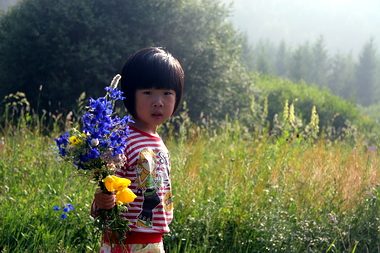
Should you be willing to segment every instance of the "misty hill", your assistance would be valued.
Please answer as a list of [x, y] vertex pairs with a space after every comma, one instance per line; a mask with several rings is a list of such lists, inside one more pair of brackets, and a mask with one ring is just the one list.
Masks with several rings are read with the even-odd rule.
[[377, 45], [380, 44], [380, 9], [380, 1], [376, 0], [312, 0], [308, 1], [300, 0], [237, 0], [233, 1], [229, 0], [222, 0], [227, 4], [233, 2], [233, 17], [230, 18], [236, 26], [246, 33], [251, 41], [255, 43], [260, 39], [268, 39], [277, 44], [283, 39], [287, 44], [294, 46], [305, 43], [306, 41], [315, 42], [321, 34], [325, 37], [327, 49], [332, 53], [349, 53], [351, 50], [354, 55], [358, 54], [365, 43], [373, 36]]

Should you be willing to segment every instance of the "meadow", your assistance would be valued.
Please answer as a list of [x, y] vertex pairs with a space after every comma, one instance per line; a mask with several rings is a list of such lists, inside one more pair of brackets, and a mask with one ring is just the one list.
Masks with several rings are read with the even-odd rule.
[[[379, 202], [380, 186], [379, 155], [377, 147], [370, 147], [360, 138], [353, 144], [343, 140], [332, 142], [324, 138], [317, 139], [285, 134], [278, 136], [271, 135], [264, 129], [260, 132], [252, 132], [240, 126], [239, 121], [228, 121], [212, 129], [191, 123], [184, 125], [175, 137], [164, 139], [171, 154], [175, 218], [171, 225], [171, 232], [163, 238], [167, 253], [193, 252], [380, 252], [380, 239]], [[31, 124], [25, 119], [8, 123], [1, 129], [0, 142], [0, 252], [98, 252], [100, 236], [89, 214], [96, 186], [77, 174], [74, 166], [62, 163], [52, 148], [54, 140], [60, 133], [56, 125], [46, 130], [41, 122]], [[62, 210], [69, 203], [75, 208], [66, 213]], [[68, 215], [64, 220], [62, 214]]]

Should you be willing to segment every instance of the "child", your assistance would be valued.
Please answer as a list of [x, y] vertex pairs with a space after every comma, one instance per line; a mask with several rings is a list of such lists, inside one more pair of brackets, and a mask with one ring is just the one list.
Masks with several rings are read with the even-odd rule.
[[[181, 66], [178, 61], [169, 53], [160, 48], [151, 47], [142, 50], [130, 56], [122, 70], [121, 87], [125, 97], [124, 103], [134, 122], [130, 124], [130, 134], [128, 138], [128, 143], [125, 153], [127, 160], [125, 166], [116, 172], [117, 176], [130, 179], [131, 183], [130, 188], [138, 197], [131, 203], [127, 213], [119, 214], [133, 224], [130, 225], [131, 232], [127, 234], [123, 245], [117, 245], [108, 241], [105, 235], [102, 241], [101, 252], [156, 253], [164, 252], [162, 236], [169, 231], [169, 225], [173, 217], [173, 209], [170, 176], [170, 157], [167, 149], [157, 133], [158, 126], [172, 116], [181, 101], [184, 87], [184, 74]], [[111, 209], [115, 204], [115, 196], [102, 193], [96, 193], [93, 208]]]

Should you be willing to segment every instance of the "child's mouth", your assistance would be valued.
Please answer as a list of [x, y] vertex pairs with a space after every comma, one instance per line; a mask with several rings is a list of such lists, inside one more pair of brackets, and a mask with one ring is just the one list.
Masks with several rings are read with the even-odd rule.
[[151, 115], [155, 118], [159, 118], [163, 115], [160, 113], [154, 113]]

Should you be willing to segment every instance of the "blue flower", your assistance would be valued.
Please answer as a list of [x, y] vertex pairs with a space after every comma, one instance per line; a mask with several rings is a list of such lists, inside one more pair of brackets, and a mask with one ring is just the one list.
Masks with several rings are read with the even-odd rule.
[[[117, 100], [122, 100], [126, 98], [122, 97], [123, 92], [115, 88], [106, 87], [105, 89], [107, 92], [106, 96], [97, 98], [99, 99], [90, 98], [87, 112], [82, 117], [82, 129], [86, 136], [85, 139], [85, 144], [81, 148], [83, 149], [68, 148], [70, 133], [68, 132], [56, 139], [56, 142], [59, 148], [59, 155], [67, 157], [67, 160], [71, 160], [77, 167], [79, 169], [91, 170], [92, 168], [86, 165], [89, 163], [94, 164], [104, 164], [98, 161], [101, 155], [111, 150], [113, 156], [123, 153], [127, 143], [126, 139], [129, 134], [129, 128], [128, 123], [132, 121], [128, 115], [121, 118], [114, 114], [113, 110], [114, 102]], [[90, 142], [95, 138], [99, 141], [98, 145], [94, 145]]]
[[[65, 219], [67, 218], [67, 214], [69, 211], [73, 211], [74, 209], [73, 205], [69, 203], [68, 202], [65, 206], [65, 207], [62, 208], [63, 213], [62, 213], [60, 217], [61, 219]], [[59, 206], [54, 206], [53, 210], [56, 211], [60, 211], [61, 209]]]
[[65, 134], [61, 135], [60, 136], [58, 139], [54, 139], [55, 142], [59, 149], [59, 154], [63, 156], [64, 156], [68, 153], [65, 147], [69, 144], [69, 134], [67, 131]]
[[110, 97], [115, 100], [122, 100], [126, 98], [124, 97], [122, 97], [123, 92], [117, 89], [118, 88], [113, 89], [109, 87], [106, 87], [105, 89], [109, 94]]
[[92, 148], [89, 153], [88, 156], [89, 159], [95, 159], [99, 157], [100, 155], [99, 151], [95, 148]]
[[[86, 163], [86, 161], [87, 163], [89, 159], [88, 155], [79, 154], [78, 159], [79, 157], [80, 162]], [[86, 168], [84, 167], [79, 167], [82, 168]]]
[[73, 211], [74, 209], [73, 205], [69, 203], [66, 204], [66, 205], [69, 209], [69, 210]]

